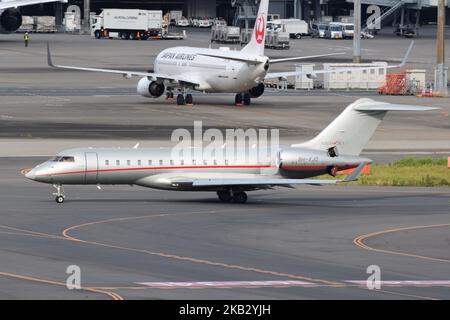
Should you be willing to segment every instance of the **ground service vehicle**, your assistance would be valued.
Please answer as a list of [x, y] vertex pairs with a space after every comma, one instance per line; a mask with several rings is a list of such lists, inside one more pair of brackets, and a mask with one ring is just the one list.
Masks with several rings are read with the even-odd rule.
[[94, 22], [91, 28], [91, 33], [96, 39], [118, 37], [124, 39], [134, 40], [136, 39], [145, 40], [152, 36], [156, 36], [161, 34], [163, 21], [161, 10], [151, 11], [153, 10], [127, 9], [104, 9], [99, 15], [95, 17]]

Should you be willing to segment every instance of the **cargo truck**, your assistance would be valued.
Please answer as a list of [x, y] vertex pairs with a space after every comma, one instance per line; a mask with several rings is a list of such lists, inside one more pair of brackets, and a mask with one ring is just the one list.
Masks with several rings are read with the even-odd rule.
[[133, 40], [145, 40], [153, 36], [160, 36], [162, 32], [163, 15], [161, 10], [120, 9], [104, 9], [99, 15], [95, 16], [94, 21], [91, 27], [91, 35], [98, 39], [103, 38], [117, 38]]

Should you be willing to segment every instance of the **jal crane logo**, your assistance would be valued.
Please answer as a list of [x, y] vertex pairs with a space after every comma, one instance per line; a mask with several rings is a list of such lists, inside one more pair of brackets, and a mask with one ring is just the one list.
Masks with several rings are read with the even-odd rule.
[[257, 20], [255, 30], [256, 41], [259, 45], [260, 44], [263, 42], [265, 35], [265, 23], [264, 16], [262, 15], [260, 15]]

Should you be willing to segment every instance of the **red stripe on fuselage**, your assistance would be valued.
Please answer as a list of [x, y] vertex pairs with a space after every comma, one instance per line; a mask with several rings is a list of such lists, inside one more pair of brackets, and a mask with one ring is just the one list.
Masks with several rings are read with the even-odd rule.
[[[38, 175], [38, 176], [61, 175], [80, 174], [100, 172], [120, 172], [129, 171], [152, 170], [175, 170], [198, 169], [254, 169], [275, 168], [275, 166], [267, 165], [246, 165], [214, 166], [206, 166], [175, 166], [153, 167], [122, 168], [112, 169], [88, 170], [79, 171], [61, 172], [46, 174]], [[325, 169], [329, 166], [322, 165], [318, 165], [314, 166], [310, 165], [311, 166], [282, 166], [281, 169], [289, 169], [293, 170], [300, 169]], [[339, 170], [350, 169], [358, 166], [358, 164], [349, 164], [351, 165], [337, 166], [335, 167]]]
[[58, 175], [81, 174], [99, 172], [115, 172], [128, 171], [151, 170], [172, 170], [195, 169], [253, 169], [270, 168], [274, 167], [270, 165], [247, 165], [213, 166], [202, 166], [175, 166], [153, 167], [148, 167], [126, 168], [109, 169], [91, 170], [76, 171], [66, 172], [61, 172], [46, 174], [38, 175], [41, 176]]

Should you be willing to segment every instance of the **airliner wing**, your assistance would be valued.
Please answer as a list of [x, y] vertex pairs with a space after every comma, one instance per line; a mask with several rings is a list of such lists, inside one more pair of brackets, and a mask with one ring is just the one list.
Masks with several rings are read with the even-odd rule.
[[60, 65], [54, 64], [52, 58], [50, 50], [49, 44], [47, 44], [47, 62], [49, 66], [54, 68], [71, 70], [84, 71], [104, 73], [119, 74], [127, 78], [131, 78], [133, 76], [144, 77], [148, 77], [151, 81], [162, 80], [166, 80], [177, 83], [182, 82], [195, 85], [200, 85], [193, 79], [191, 79], [184, 76], [169, 75], [157, 73], [145, 72], [134, 71], [120, 70], [108, 69], [96, 68], [84, 67], [72, 66]]
[[290, 72], [284, 72], [270, 73], [266, 74], [265, 79], [275, 79], [298, 76], [306, 75], [312, 78], [319, 74], [332, 73], [337, 73], [350, 71], [369, 70], [377, 70], [381, 68], [391, 69], [392, 68], [402, 68], [406, 63], [408, 59], [414, 44], [414, 41], [412, 41], [403, 59], [400, 64], [393, 65], [389, 65], [384, 67], [380, 66], [370, 67], [341, 68], [331, 69], [327, 70], [321, 69], [323, 70], [314, 70], [310, 72], [298, 72], [294, 71]]
[[292, 61], [304, 60], [309, 59], [324, 57], [339, 55], [345, 54], [344, 52], [340, 52], [338, 53], [334, 53], [317, 55], [307, 56], [294, 57], [286, 58], [274, 59], [270, 59], [269, 62], [270, 64], [274, 64]]
[[67, 0], [18, 0], [14, 1], [4, 1], [0, 2], [0, 9], [18, 8], [19, 7], [37, 4], [47, 3], [54, 2], [60, 2], [67, 3]]

